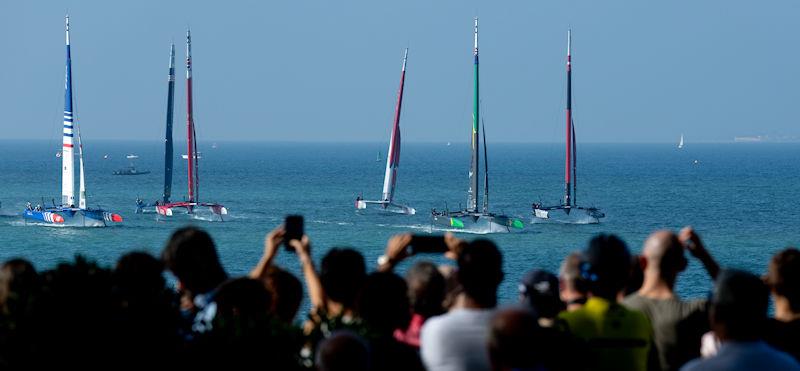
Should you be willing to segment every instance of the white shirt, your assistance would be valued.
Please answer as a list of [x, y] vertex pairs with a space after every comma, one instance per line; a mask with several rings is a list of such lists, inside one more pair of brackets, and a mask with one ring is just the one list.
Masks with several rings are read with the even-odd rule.
[[428, 371], [458, 371], [491, 370], [487, 347], [490, 320], [494, 310], [462, 309], [453, 310], [446, 314], [428, 319], [422, 327], [420, 338], [421, 348], [421, 358]]
[[688, 363], [681, 368], [681, 371], [690, 371], [701, 370], [705, 371], [724, 370], [783, 370], [787, 371], [796, 370], [800, 370], [800, 366], [794, 358], [787, 354], [771, 347], [762, 341], [744, 342], [728, 341], [722, 343], [716, 356], [704, 359], [696, 359]]

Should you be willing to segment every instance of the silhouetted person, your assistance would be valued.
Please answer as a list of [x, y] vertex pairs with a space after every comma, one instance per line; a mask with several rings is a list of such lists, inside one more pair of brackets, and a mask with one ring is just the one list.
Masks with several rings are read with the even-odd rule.
[[660, 368], [665, 371], [678, 369], [688, 361], [699, 356], [701, 336], [709, 329], [705, 300], [682, 301], [673, 291], [679, 274], [685, 270], [688, 262], [684, 254], [685, 249], [703, 262], [710, 274], [716, 274], [718, 267], [704, 247], [700, 239], [691, 228], [685, 228], [681, 233], [683, 242], [673, 232], [664, 230], [655, 232], [645, 241], [639, 265], [643, 267], [644, 279], [642, 286], [636, 293], [628, 296], [623, 300], [623, 304], [632, 309], [642, 311], [650, 320], [654, 333], [654, 344], [659, 355]]
[[301, 344], [299, 333], [291, 330], [283, 323], [275, 318], [272, 313], [272, 295], [260, 281], [248, 278], [238, 278], [227, 281], [218, 287], [215, 297], [217, 308], [211, 331], [198, 339], [193, 359], [198, 368], [218, 367], [222, 369], [240, 369], [266, 363], [270, 369], [281, 370], [293, 370], [298, 368], [297, 358]]
[[353, 315], [356, 301], [366, 278], [366, 268], [363, 256], [357, 251], [350, 248], [333, 248], [326, 253], [322, 260], [319, 277], [327, 302], [327, 311], [329, 316], [340, 316], [349, 317]]
[[111, 271], [77, 255], [73, 262], [58, 264], [54, 269], [42, 272], [42, 288], [41, 293], [35, 303], [35, 342], [34, 355], [26, 361], [24, 367], [28, 369], [87, 369], [103, 367], [118, 362], [116, 345], [112, 340], [116, 335], [116, 328], [112, 326], [115, 307], [112, 295], [112, 280]]
[[657, 356], [650, 357], [652, 338], [652, 330], [649, 322], [642, 312], [627, 309], [616, 301], [618, 297], [624, 289], [629, 276], [631, 256], [624, 242], [614, 235], [600, 234], [591, 239], [583, 255], [585, 260], [581, 264], [581, 275], [587, 283], [588, 299], [581, 309], [562, 312], [559, 316], [559, 326], [577, 339], [582, 340], [589, 349], [589, 364], [594, 370], [644, 370], [657, 365]]
[[430, 318], [423, 326], [421, 334], [421, 354], [428, 371], [449, 370], [488, 370], [490, 366], [486, 342], [488, 335], [488, 325], [497, 300], [497, 289], [504, 276], [502, 268], [502, 257], [495, 244], [488, 240], [478, 239], [463, 247], [457, 256], [458, 268], [456, 276], [463, 291], [458, 295], [452, 308], [447, 314]]
[[335, 332], [329, 337], [321, 341], [317, 349], [315, 360], [318, 371], [369, 371], [370, 358], [368, 348], [366, 342], [355, 333], [345, 330], [340, 330]]
[[190, 339], [193, 333], [201, 333], [209, 330], [217, 308], [214, 302], [214, 289], [228, 278], [219, 260], [216, 248], [210, 235], [206, 232], [195, 227], [185, 227], [175, 231], [162, 252], [162, 259], [167, 267], [175, 276], [178, 280], [178, 291], [181, 296], [181, 309], [188, 322], [188, 328], [185, 333]]
[[569, 311], [581, 308], [587, 299], [587, 284], [585, 280], [581, 275], [580, 267], [583, 262], [583, 255], [579, 252], [573, 252], [565, 258], [560, 267], [559, 274], [559, 283], [560, 299], [565, 305], [567, 310]]
[[530, 370], [547, 370], [543, 359], [546, 351], [542, 346], [548, 340], [537, 323], [537, 316], [531, 310], [515, 308], [497, 311], [491, 319], [488, 342], [488, 351], [491, 364], [491, 370], [495, 371]]
[[266, 283], [268, 288], [273, 294], [273, 303], [272, 305], [273, 311], [277, 318], [288, 325], [292, 324], [300, 308], [303, 295], [303, 289], [301, 281], [291, 273], [278, 267], [272, 267], [267, 271]]
[[518, 287], [520, 296], [520, 301], [537, 316], [539, 325], [543, 327], [552, 327], [559, 312], [565, 309], [565, 307], [559, 298], [558, 279], [553, 273], [537, 269], [527, 273], [522, 279]]
[[395, 338], [409, 345], [419, 348], [420, 344], [419, 339], [421, 329], [425, 321], [429, 318], [444, 313], [443, 303], [445, 294], [445, 279], [438, 269], [433, 263], [425, 261], [421, 261], [414, 264], [406, 273], [406, 282], [408, 286], [408, 297], [411, 304], [412, 316], [410, 321], [406, 327], [395, 332]]
[[703, 370], [800, 370], [800, 366], [794, 358], [767, 345], [762, 339], [762, 331], [767, 321], [767, 313], [769, 294], [766, 285], [757, 277], [747, 272], [736, 270], [725, 270], [719, 274], [711, 301], [709, 314], [712, 329], [721, 342], [721, 346], [717, 354], [709, 358], [692, 360], [681, 369], [686, 371]]
[[408, 324], [411, 317], [411, 310], [407, 293], [408, 289], [404, 280], [392, 272], [374, 272], [367, 276], [358, 304], [358, 314], [366, 327], [366, 339], [370, 347], [371, 361], [371, 370], [378, 371], [403, 371], [424, 370], [417, 351], [411, 346], [396, 340], [393, 335], [396, 330], [403, 328]]
[[769, 263], [767, 281], [770, 288], [775, 310], [774, 316], [769, 322], [765, 336], [765, 340], [771, 345], [792, 355], [796, 360], [800, 360], [800, 250], [793, 248], [788, 248], [774, 255]]
[[303, 292], [302, 284], [294, 275], [272, 264], [276, 256], [281, 249], [281, 245], [289, 241], [284, 241], [284, 237], [286, 232], [284, 226], [280, 225], [271, 231], [265, 236], [264, 243], [264, 252], [260, 260], [250, 273], [249, 277], [260, 281], [264, 283], [273, 296], [272, 304], [273, 310], [278, 319], [282, 321], [286, 324], [292, 324], [301, 304]]
[[114, 319], [116, 351], [120, 358], [129, 359], [127, 365], [134, 368], [145, 367], [158, 363], [165, 365], [171, 364], [165, 362], [169, 359], [173, 361], [180, 346], [179, 328], [180, 320], [179, 312], [174, 295], [167, 288], [163, 274], [163, 263], [146, 252], [132, 252], [124, 255], [119, 259], [112, 274], [113, 285], [112, 290], [115, 309]]
[[23, 259], [11, 259], [2, 264], [0, 268], [0, 369], [5, 369], [24, 366], [32, 351], [32, 328], [33, 324], [32, 311], [33, 304], [39, 292], [39, 276], [31, 263]]

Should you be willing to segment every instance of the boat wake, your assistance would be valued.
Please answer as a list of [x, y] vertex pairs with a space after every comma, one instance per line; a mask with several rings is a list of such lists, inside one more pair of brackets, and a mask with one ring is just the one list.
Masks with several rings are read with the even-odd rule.
[[346, 225], [352, 225], [355, 223], [349, 222], [334, 221], [318, 220], [309, 220], [309, 222], [314, 223], [323, 224], [327, 224]]
[[556, 218], [545, 219], [533, 217], [531, 221], [532, 224], [556, 224], [579, 225], [598, 224], [600, 223], [598, 219], [587, 215], [583, 215], [581, 216], [568, 219], [554, 219]]

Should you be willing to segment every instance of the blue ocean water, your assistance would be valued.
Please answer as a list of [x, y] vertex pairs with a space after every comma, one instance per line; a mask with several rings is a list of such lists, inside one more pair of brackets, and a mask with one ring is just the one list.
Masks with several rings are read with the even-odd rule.
[[[354, 198], [361, 192], [366, 199], [380, 197], [385, 162], [374, 160], [378, 151], [385, 154], [385, 144], [326, 143], [247, 143], [219, 142], [216, 149], [209, 143], [201, 143], [200, 200], [224, 203], [231, 213], [223, 223], [177, 217], [158, 221], [154, 215], [133, 214], [136, 196], [152, 202], [161, 195], [163, 180], [163, 151], [161, 142], [88, 142], [85, 147], [89, 204], [120, 213], [126, 219], [122, 227], [92, 229], [59, 228], [25, 225], [17, 215], [0, 217], [0, 259], [23, 256], [42, 270], [80, 253], [110, 265], [124, 252], [137, 248], [158, 254], [173, 229], [191, 223], [209, 230], [216, 242], [226, 269], [235, 276], [247, 273], [261, 256], [264, 234], [283, 221], [285, 214], [304, 214], [316, 261], [331, 247], [350, 246], [362, 252], [372, 267], [390, 235], [406, 231], [428, 232], [430, 209], [465, 203], [469, 157], [467, 144], [404, 144], [396, 197], [419, 210], [417, 216], [358, 214], [353, 209]], [[800, 144], [690, 144], [680, 151], [668, 144], [581, 144], [578, 154], [578, 203], [601, 207], [608, 216], [598, 225], [527, 225], [524, 234], [460, 235], [467, 239], [487, 237], [495, 241], [503, 252], [506, 278], [500, 289], [501, 302], [509, 303], [517, 299], [516, 283], [526, 271], [538, 267], [556, 272], [563, 257], [573, 250], [581, 249], [592, 235], [605, 231], [620, 235], [636, 253], [647, 235], [655, 229], [695, 225], [713, 255], [723, 265], [764, 273], [770, 255], [788, 245], [800, 245], [800, 161]], [[530, 219], [530, 204], [534, 201], [557, 203], [563, 191], [563, 146], [559, 144], [490, 144], [491, 210]], [[60, 197], [60, 160], [54, 156], [59, 144], [48, 141], [4, 141], [0, 141], [0, 199], [3, 215], [21, 211], [27, 201], [35, 203]], [[678, 292], [687, 297], [705, 296], [711, 287], [710, 280], [697, 262], [692, 260], [684, 276], [679, 279]], [[186, 195], [186, 165], [176, 148], [173, 200]], [[127, 153], [139, 154], [136, 167], [153, 171], [147, 176], [113, 176], [112, 171], [127, 166]], [[299, 264], [293, 254], [280, 252], [277, 263], [299, 274]], [[443, 257], [428, 255], [410, 259], [430, 259], [444, 263]], [[407, 262], [400, 267], [401, 274], [411, 263]]]

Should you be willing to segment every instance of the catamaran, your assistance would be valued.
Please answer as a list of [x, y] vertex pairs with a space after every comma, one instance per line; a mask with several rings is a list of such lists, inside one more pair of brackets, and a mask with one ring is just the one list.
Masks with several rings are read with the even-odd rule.
[[196, 133], [193, 118], [192, 90], [191, 43], [190, 31], [187, 30], [186, 53], [187, 113], [187, 154], [185, 158], [188, 160], [188, 200], [175, 202], [170, 200], [171, 194], [173, 162], [173, 142], [172, 137], [175, 73], [174, 62], [175, 58], [174, 45], [171, 46], [168, 85], [167, 112], [165, 142], [165, 174], [164, 189], [162, 199], [151, 204], [145, 204], [142, 200], [137, 198], [137, 213], [150, 213], [154, 212], [164, 216], [172, 216], [175, 209], [183, 209], [188, 214], [194, 214], [202, 208], [208, 208], [212, 214], [219, 216], [221, 221], [223, 215], [227, 215], [227, 210], [222, 204], [203, 202], [199, 202], [199, 179], [198, 174], [200, 158], [195, 139]]
[[540, 203], [533, 203], [533, 222], [548, 221], [554, 221], [570, 223], [599, 223], [599, 219], [604, 218], [605, 214], [595, 207], [579, 207], [576, 203], [576, 170], [577, 166], [576, 151], [576, 142], [574, 124], [572, 116], [571, 68], [571, 31], [568, 31], [567, 60], [566, 64], [567, 76], [566, 124], [566, 150], [565, 173], [565, 193], [562, 205], [545, 207]]
[[[38, 205], [34, 208], [29, 201], [22, 215], [25, 222], [42, 223], [46, 225], [57, 225], [81, 227], [104, 227], [108, 222], [117, 223], [123, 221], [120, 215], [97, 208], [88, 208], [86, 202], [86, 188], [83, 149], [80, 128], [75, 118], [73, 109], [72, 78], [69, 26], [69, 15], [65, 17], [66, 36], [65, 104], [63, 127], [62, 156], [62, 198], [60, 207], [55, 205], [49, 206]], [[75, 204], [74, 179], [75, 175], [73, 150], [75, 134], [77, 134], [77, 138], [79, 165], [79, 198], [77, 208]]]
[[[399, 165], [401, 141], [400, 128], [399, 126], [404, 88], [404, 83], [407, 60], [408, 50], [406, 47], [404, 55], [401, 72], [401, 76], [394, 119], [387, 156], [385, 174], [381, 201], [374, 201], [364, 200], [359, 196], [356, 200], [355, 205], [358, 210], [367, 209], [367, 205], [376, 205], [385, 211], [409, 215], [413, 215], [417, 212], [414, 208], [394, 202], [394, 198], [397, 176], [397, 169]], [[380, 159], [380, 153], [378, 153], [378, 162]]]
[[464, 210], [451, 211], [446, 208], [442, 211], [432, 210], [431, 215], [432, 226], [449, 230], [477, 233], [500, 233], [516, 231], [521, 231], [524, 227], [524, 223], [519, 219], [505, 215], [501, 215], [489, 212], [488, 197], [488, 160], [486, 156], [486, 145], [484, 132], [484, 158], [485, 172], [483, 208], [479, 210], [479, 197], [478, 193], [479, 183], [480, 146], [479, 107], [480, 101], [479, 92], [478, 19], [477, 16], [474, 20], [474, 93], [471, 138], [471, 166], [469, 172], [469, 184], [467, 206]]

